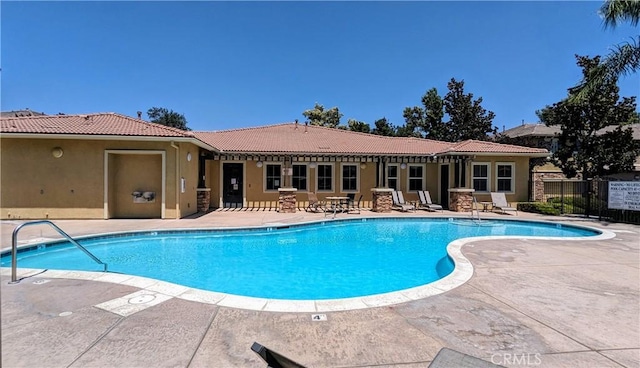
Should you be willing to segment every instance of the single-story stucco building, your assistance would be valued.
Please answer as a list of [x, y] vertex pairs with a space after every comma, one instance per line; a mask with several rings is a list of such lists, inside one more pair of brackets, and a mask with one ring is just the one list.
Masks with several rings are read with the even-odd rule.
[[[295, 207], [302, 210], [307, 204], [307, 192], [315, 192], [321, 197], [351, 193], [363, 196], [363, 207], [376, 207], [373, 196], [377, 189], [390, 188], [404, 191], [406, 200], [417, 200], [417, 190], [429, 190], [434, 201], [448, 207], [456, 193], [472, 193], [480, 201], [487, 201], [491, 191], [505, 192], [509, 202], [528, 201], [529, 158], [548, 156], [548, 150], [472, 140], [454, 143], [407, 137], [387, 137], [302, 124], [298, 122], [213, 132], [193, 132], [181, 130], [114, 113], [1, 118], [0, 135], [0, 219], [125, 218], [181, 218], [207, 209], [224, 207], [243, 208], [281, 209], [283, 191], [293, 196]], [[452, 210], [466, 210], [454, 205]]]

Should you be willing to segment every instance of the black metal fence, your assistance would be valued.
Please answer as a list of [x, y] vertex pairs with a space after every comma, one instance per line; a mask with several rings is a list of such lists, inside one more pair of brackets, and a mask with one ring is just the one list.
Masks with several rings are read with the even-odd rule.
[[609, 209], [609, 184], [610, 180], [600, 179], [594, 179], [592, 180], [553, 180], [544, 182], [544, 195], [543, 200], [551, 204], [560, 211], [561, 214], [573, 214], [605, 221], [620, 222], [635, 224], [640, 224], [640, 211], [613, 209]]

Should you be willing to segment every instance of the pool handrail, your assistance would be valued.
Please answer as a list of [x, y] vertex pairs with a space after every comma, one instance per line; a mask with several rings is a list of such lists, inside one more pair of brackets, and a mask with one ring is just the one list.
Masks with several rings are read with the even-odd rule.
[[19, 230], [27, 226], [43, 224], [47, 224], [54, 228], [58, 233], [64, 237], [71, 243], [80, 249], [97, 263], [104, 265], [104, 272], [107, 272], [107, 264], [103, 262], [81, 245], [74, 239], [51, 221], [47, 220], [37, 220], [24, 223], [17, 226], [14, 230], [12, 236], [12, 252], [11, 275], [11, 284], [20, 282], [17, 279], [17, 239]]

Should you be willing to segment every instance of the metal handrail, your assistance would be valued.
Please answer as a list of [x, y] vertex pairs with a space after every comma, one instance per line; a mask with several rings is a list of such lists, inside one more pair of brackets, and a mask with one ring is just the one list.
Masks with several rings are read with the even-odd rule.
[[471, 219], [474, 220], [474, 214], [473, 216], [474, 209], [477, 213], [477, 220], [479, 221], [481, 220], [480, 215], [480, 211], [478, 208], [478, 204], [477, 200], [475, 196], [472, 196], [472, 202], [471, 215]]
[[104, 272], [108, 271], [107, 270], [107, 264], [103, 262], [81, 245], [74, 239], [69, 235], [52, 222], [48, 220], [38, 220], [21, 224], [14, 229], [12, 236], [12, 250], [11, 279], [10, 283], [15, 283], [19, 282], [17, 279], [17, 240], [18, 232], [24, 227], [34, 225], [44, 224], [48, 224], [54, 228], [58, 233], [64, 237], [71, 243], [80, 249], [97, 263], [104, 265]]

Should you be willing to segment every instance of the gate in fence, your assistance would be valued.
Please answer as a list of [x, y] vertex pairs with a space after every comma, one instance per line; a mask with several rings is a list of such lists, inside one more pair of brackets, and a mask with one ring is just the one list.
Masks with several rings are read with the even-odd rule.
[[617, 181], [605, 179], [579, 180], [567, 179], [563, 180], [552, 180], [544, 181], [544, 192], [542, 200], [552, 204], [563, 214], [574, 214], [606, 221], [621, 222], [636, 224], [640, 224], [640, 181]]

